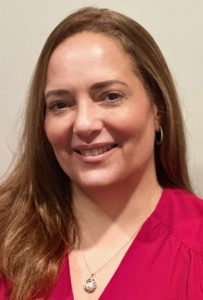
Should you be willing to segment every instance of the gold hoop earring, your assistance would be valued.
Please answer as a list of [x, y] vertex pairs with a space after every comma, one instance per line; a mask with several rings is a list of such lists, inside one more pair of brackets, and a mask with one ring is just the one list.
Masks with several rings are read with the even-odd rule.
[[156, 138], [155, 139], [156, 145], [159, 145], [157, 146], [161, 145], [162, 142], [164, 137], [163, 130], [161, 126], [159, 127], [159, 131], [156, 131]]

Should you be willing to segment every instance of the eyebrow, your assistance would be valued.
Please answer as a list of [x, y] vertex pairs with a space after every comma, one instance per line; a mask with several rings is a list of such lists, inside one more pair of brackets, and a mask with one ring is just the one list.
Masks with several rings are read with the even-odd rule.
[[[96, 90], [109, 87], [110, 86], [114, 84], [118, 84], [122, 85], [126, 87], [128, 86], [125, 82], [118, 80], [107, 80], [109, 81], [105, 81], [94, 83], [90, 88], [90, 90]], [[56, 89], [54, 90], [50, 90], [45, 93], [45, 99], [49, 98], [51, 96], [62, 96], [70, 94], [70, 91], [67, 89]]]
[[49, 98], [51, 96], [62, 96], [70, 94], [70, 91], [66, 89], [57, 89], [53, 90], [50, 90], [45, 93], [45, 99]]
[[95, 83], [91, 86], [91, 90], [95, 90], [108, 87], [114, 84], [120, 84], [124, 86], [128, 86], [127, 85], [125, 82], [118, 80], [107, 80], [109, 81], [104, 81], [96, 83]]

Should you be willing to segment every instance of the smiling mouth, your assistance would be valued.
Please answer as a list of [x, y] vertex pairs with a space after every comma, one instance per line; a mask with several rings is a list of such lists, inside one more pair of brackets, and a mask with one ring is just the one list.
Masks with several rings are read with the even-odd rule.
[[97, 156], [109, 151], [114, 148], [118, 146], [115, 144], [111, 144], [113, 145], [109, 145], [102, 147], [100, 147], [92, 149], [82, 150], [77, 150], [77, 149], [74, 151], [81, 155], [84, 156]]

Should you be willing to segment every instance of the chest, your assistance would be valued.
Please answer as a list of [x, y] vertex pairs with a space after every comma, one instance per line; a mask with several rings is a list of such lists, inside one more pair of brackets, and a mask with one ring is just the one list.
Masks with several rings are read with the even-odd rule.
[[87, 258], [77, 252], [72, 252], [69, 257], [70, 277], [72, 288], [72, 292], [75, 300], [92, 300], [99, 299], [102, 295], [104, 290], [110, 286], [112, 281], [114, 280], [114, 276], [122, 263], [122, 261], [125, 256], [128, 249], [124, 248], [118, 254], [114, 256], [115, 249], [111, 254], [105, 255], [105, 253], [100, 253], [99, 258], [94, 258], [90, 261], [87, 261]]

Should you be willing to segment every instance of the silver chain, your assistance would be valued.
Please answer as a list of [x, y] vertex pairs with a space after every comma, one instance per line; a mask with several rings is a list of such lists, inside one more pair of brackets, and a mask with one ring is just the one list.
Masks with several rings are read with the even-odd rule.
[[120, 249], [116, 251], [116, 253], [112, 256], [101, 266], [94, 272], [91, 271], [88, 262], [87, 264], [87, 260], [84, 254], [79, 248], [79, 250], [82, 256], [86, 266], [91, 276], [94, 276], [95, 275], [101, 270], [112, 260], [122, 251], [133, 238], [137, 233], [139, 230], [140, 229], [136, 230], [136, 232], [134, 232], [132, 236], [124, 243]]

